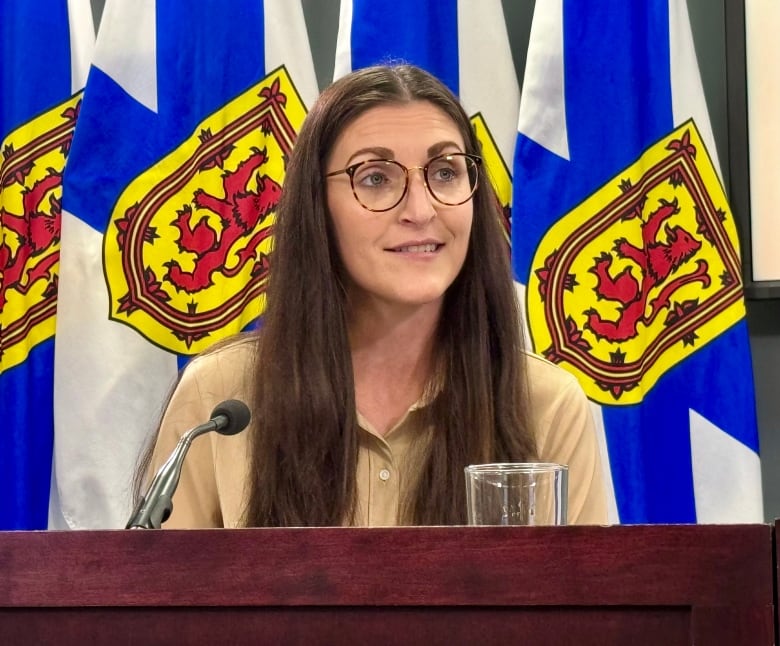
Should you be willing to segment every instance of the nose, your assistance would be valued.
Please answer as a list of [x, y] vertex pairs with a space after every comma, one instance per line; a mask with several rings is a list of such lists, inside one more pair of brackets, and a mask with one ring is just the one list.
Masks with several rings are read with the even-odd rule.
[[399, 214], [400, 220], [419, 225], [426, 224], [436, 216], [436, 211], [432, 196], [426, 186], [422, 168], [417, 167], [409, 169], [407, 194]]

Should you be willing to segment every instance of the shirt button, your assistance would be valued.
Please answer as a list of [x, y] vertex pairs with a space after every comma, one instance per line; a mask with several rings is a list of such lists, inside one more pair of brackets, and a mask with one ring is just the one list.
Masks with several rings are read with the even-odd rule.
[[386, 481], [389, 480], [390, 476], [391, 475], [389, 470], [387, 469], [383, 469], [379, 471], [379, 477], [382, 481]]

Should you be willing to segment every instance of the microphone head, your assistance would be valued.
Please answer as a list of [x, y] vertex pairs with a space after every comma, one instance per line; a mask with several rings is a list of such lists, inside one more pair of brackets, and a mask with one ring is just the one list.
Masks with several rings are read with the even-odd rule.
[[248, 424], [251, 418], [250, 410], [244, 402], [233, 399], [224, 401], [217, 405], [211, 414], [211, 418], [214, 419], [221, 415], [228, 419], [225, 425], [220, 424], [216, 429], [220, 434], [227, 435], [233, 435], [238, 433], [244, 429]]

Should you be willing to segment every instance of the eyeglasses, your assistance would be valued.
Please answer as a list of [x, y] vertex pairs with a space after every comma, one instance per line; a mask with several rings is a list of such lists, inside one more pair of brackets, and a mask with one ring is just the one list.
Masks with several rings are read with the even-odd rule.
[[479, 175], [478, 170], [482, 160], [479, 156], [463, 153], [447, 153], [431, 158], [425, 166], [406, 167], [397, 161], [384, 159], [372, 159], [359, 162], [343, 169], [327, 173], [325, 177], [332, 177], [344, 173], [349, 176], [353, 194], [357, 201], [366, 209], [373, 212], [387, 211], [399, 204], [407, 193], [409, 181], [409, 171], [417, 169], [422, 171], [425, 185], [431, 196], [442, 204], [452, 206], [463, 204], [472, 197], [477, 188]]

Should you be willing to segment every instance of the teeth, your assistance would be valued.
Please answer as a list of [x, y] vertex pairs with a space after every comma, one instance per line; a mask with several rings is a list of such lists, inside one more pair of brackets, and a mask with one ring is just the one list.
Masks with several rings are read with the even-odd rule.
[[397, 251], [399, 252], [414, 253], [421, 253], [432, 252], [436, 251], [438, 245], [433, 243], [417, 245], [412, 245], [398, 248]]

